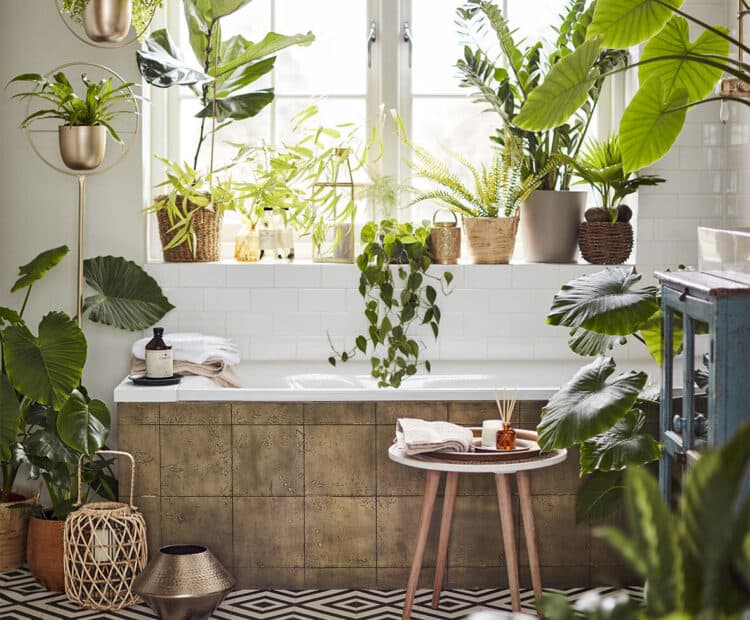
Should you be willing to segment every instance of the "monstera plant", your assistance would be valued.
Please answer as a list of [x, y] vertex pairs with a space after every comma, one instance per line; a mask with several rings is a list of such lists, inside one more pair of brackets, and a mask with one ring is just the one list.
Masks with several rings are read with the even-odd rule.
[[[722, 99], [750, 105], [750, 101], [728, 95], [710, 96], [724, 72], [745, 82], [750, 82], [750, 65], [729, 57], [730, 43], [748, 53], [750, 49], [729, 35], [725, 27], [711, 25], [680, 10], [684, 0], [597, 0], [584, 43], [554, 65], [543, 82], [531, 91], [514, 123], [525, 131], [544, 131], [565, 126], [575, 118], [580, 106], [586, 102], [593, 85], [614, 74], [637, 68], [640, 86], [622, 117], [619, 129], [625, 172], [636, 171], [655, 162], [668, 152], [681, 132], [688, 110], [694, 106]], [[626, 49], [643, 43], [641, 60], [626, 67], [615, 67], [603, 72], [598, 63], [601, 51], [608, 48]], [[695, 40], [690, 39], [689, 27], [691, 23], [703, 30]]]
[[[0, 378], [0, 464], [3, 493], [9, 493], [20, 467], [27, 464], [31, 479], [42, 478], [53, 507], [43, 515], [62, 520], [72, 508], [76, 490], [75, 470], [80, 454], [91, 455], [104, 445], [110, 428], [110, 414], [103, 401], [90, 398], [81, 381], [87, 353], [86, 339], [80, 326], [63, 311], [53, 310], [43, 316], [34, 333], [24, 317], [32, 287], [69, 252], [65, 245], [43, 252], [19, 269], [19, 276], [11, 289], [12, 293], [24, 291], [19, 310], [0, 306], [0, 356], [2, 363]], [[131, 330], [141, 330], [151, 325], [173, 307], [163, 295], [157, 283], [138, 266], [122, 258], [107, 256], [85, 260], [84, 273], [87, 282], [95, 291], [82, 302], [89, 320]], [[83, 476], [90, 488], [111, 498], [116, 496], [116, 482], [107, 463], [88, 464]]]

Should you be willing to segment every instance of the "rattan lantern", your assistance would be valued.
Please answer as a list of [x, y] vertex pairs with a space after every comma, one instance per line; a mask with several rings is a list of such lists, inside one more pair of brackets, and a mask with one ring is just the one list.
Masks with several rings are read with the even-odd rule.
[[132, 585], [136, 577], [147, 565], [146, 523], [143, 516], [133, 504], [135, 465], [132, 455], [126, 452], [104, 450], [95, 453], [101, 455], [118, 455], [128, 457], [131, 462], [130, 498], [129, 504], [117, 502], [95, 502], [81, 505], [82, 470], [84, 454], [79, 458], [78, 479], [78, 509], [67, 517], [64, 528], [64, 558], [65, 594], [69, 600], [85, 608], [100, 610], [117, 610], [140, 601], [140, 597], [133, 592]]

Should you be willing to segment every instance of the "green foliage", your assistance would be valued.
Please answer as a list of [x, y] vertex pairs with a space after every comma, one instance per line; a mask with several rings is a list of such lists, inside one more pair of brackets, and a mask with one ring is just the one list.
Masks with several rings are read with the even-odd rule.
[[86, 74], [81, 74], [81, 81], [87, 90], [84, 96], [77, 95], [73, 86], [63, 71], [53, 74], [51, 79], [39, 74], [21, 74], [11, 79], [9, 83], [28, 82], [35, 86], [34, 90], [15, 94], [12, 98], [29, 99], [40, 99], [53, 106], [35, 111], [23, 120], [21, 126], [25, 128], [35, 120], [48, 119], [58, 119], [68, 126], [104, 126], [116, 142], [123, 143], [111, 123], [117, 116], [133, 114], [134, 110], [122, 106], [122, 102], [129, 100], [131, 95], [128, 89], [134, 84], [129, 82], [113, 86], [113, 78], [106, 78], [96, 82], [89, 80]]
[[[646, 167], [659, 159], [669, 151], [684, 126], [687, 110], [693, 106], [725, 98], [750, 106], [746, 99], [729, 96], [710, 96], [723, 73], [750, 82], [750, 67], [729, 56], [731, 44], [747, 49], [721, 26], [712, 26], [680, 10], [682, 0], [597, 0], [587, 36], [587, 45], [625, 49], [630, 46], [645, 43], [640, 61], [627, 66], [612, 66], [604, 70], [593, 61], [587, 64], [583, 58], [573, 71], [560, 62], [550, 70], [544, 82], [531, 93], [519, 116], [518, 125], [526, 131], [550, 131], [564, 126], [578, 115], [577, 101], [571, 98], [552, 99], [541, 95], [552, 90], [580, 93], [594, 78], [600, 83], [609, 76], [637, 66], [639, 72], [640, 88], [626, 109], [620, 124], [620, 138], [624, 171], [629, 172]], [[689, 40], [689, 21], [703, 30], [695, 41]]]
[[[155, 10], [163, 7], [163, 0], [133, 0], [132, 11], [132, 23], [136, 33], [142, 33], [147, 27]], [[83, 17], [83, 12], [88, 0], [63, 0], [62, 6], [62, 10], [66, 13], [76, 22], [82, 25]]]
[[[501, 59], [497, 63], [487, 50], [477, 46], [464, 48], [464, 57], [457, 61], [462, 86], [471, 90], [473, 100], [486, 106], [498, 115], [501, 125], [493, 139], [502, 144], [505, 140], [505, 127], [521, 139], [524, 147], [522, 178], [537, 175], [544, 177], [540, 189], [569, 190], [572, 170], [569, 164], [578, 154], [597, 105], [605, 73], [626, 64], [627, 52], [618, 50], [601, 50], [599, 44], [586, 41], [594, 9], [593, 5], [587, 6], [586, 0], [567, 0], [558, 26], [553, 29], [554, 41], [541, 41], [528, 45], [517, 38], [508, 20], [494, 3], [486, 0], [471, 0], [457, 10], [458, 24], [466, 39], [473, 41], [481, 40], [488, 33], [494, 35], [501, 50]], [[549, 98], [558, 107], [568, 112], [555, 127], [538, 130], [526, 119], [537, 104], [536, 98]], [[558, 68], [556, 75], [576, 74], [577, 79], [564, 79], [556, 86], [552, 86], [557, 77], [545, 86], [546, 93], [533, 94], [553, 68]], [[575, 82], [574, 87], [568, 87], [568, 82]], [[555, 165], [547, 169], [551, 161]], [[560, 154], [563, 158], [554, 160]]]
[[416, 374], [420, 362], [429, 373], [430, 365], [428, 359], [422, 362], [420, 358], [423, 345], [415, 331], [421, 326], [429, 328], [433, 337], [438, 338], [441, 312], [437, 304], [438, 288], [445, 294], [449, 293], [453, 275], [447, 271], [440, 277], [428, 273], [432, 262], [429, 247], [429, 226], [414, 227], [411, 223], [399, 223], [394, 220], [384, 220], [378, 224], [371, 221], [363, 227], [361, 238], [366, 247], [356, 260], [360, 271], [359, 292], [364, 302], [364, 312], [369, 326], [367, 332], [356, 337], [354, 350], [340, 353], [334, 349], [334, 354], [328, 361], [335, 366], [338, 360], [345, 362], [354, 357], [358, 352], [370, 356], [372, 376], [378, 380], [379, 387], [399, 387], [406, 377]]
[[589, 523], [603, 520], [621, 508], [624, 486], [623, 471], [613, 471], [605, 472], [594, 470], [591, 474], [585, 477], [579, 487], [576, 494], [576, 523]]
[[15, 292], [23, 288], [31, 287], [34, 283], [40, 279], [52, 268], [59, 263], [69, 250], [67, 246], [63, 245], [46, 251], [41, 253], [31, 261], [25, 265], [19, 267], [19, 277], [11, 288], [11, 292]]

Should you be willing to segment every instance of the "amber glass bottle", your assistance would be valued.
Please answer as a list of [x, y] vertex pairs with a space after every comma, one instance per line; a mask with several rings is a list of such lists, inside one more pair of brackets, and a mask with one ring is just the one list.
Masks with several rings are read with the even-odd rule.
[[147, 344], [145, 348], [146, 376], [153, 379], [172, 377], [174, 373], [173, 366], [173, 356], [172, 347], [164, 342], [163, 337], [164, 329], [160, 327], [153, 328], [154, 337]]
[[497, 450], [502, 450], [509, 451], [515, 448], [516, 431], [507, 423], [503, 423], [503, 427], [497, 431], [496, 438], [496, 446]]

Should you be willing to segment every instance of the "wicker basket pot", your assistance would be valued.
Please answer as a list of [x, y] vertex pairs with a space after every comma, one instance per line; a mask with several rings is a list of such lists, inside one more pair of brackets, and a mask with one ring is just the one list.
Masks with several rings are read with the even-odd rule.
[[[188, 201], [186, 210], [183, 206], [184, 196], [177, 196], [176, 203], [181, 212], [186, 213], [197, 210], [192, 219], [192, 223], [195, 239], [192, 251], [186, 242], [175, 247], [163, 250], [164, 262], [211, 262], [220, 260], [220, 235], [223, 219], [223, 209], [217, 208], [212, 211], [206, 208], [202, 208]], [[170, 231], [172, 227], [166, 209], [161, 209], [156, 212], [162, 248], [169, 244], [175, 233]], [[155, 197], [155, 203], [166, 199], [167, 195], [163, 195]]]
[[578, 238], [580, 250], [584, 259], [590, 263], [612, 265], [624, 263], [630, 255], [633, 247], [633, 230], [631, 224], [626, 222], [585, 222], [580, 224]]
[[467, 250], [466, 257], [470, 262], [478, 264], [507, 264], [512, 256], [514, 251], [519, 221], [518, 216], [512, 217], [464, 217], [462, 219], [463, 247]]
[[[25, 562], [27, 537], [30, 509], [38, 500], [38, 494], [20, 490], [15, 490], [10, 493], [6, 502], [0, 503], [0, 573], [17, 568]], [[24, 504], [25, 508], [19, 506]]]
[[41, 585], [50, 590], [58, 592], [64, 592], [63, 532], [64, 528], [64, 521], [58, 520], [41, 519], [36, 517], [30, 517], [27, 544], [27, 560], [30, 571]]

